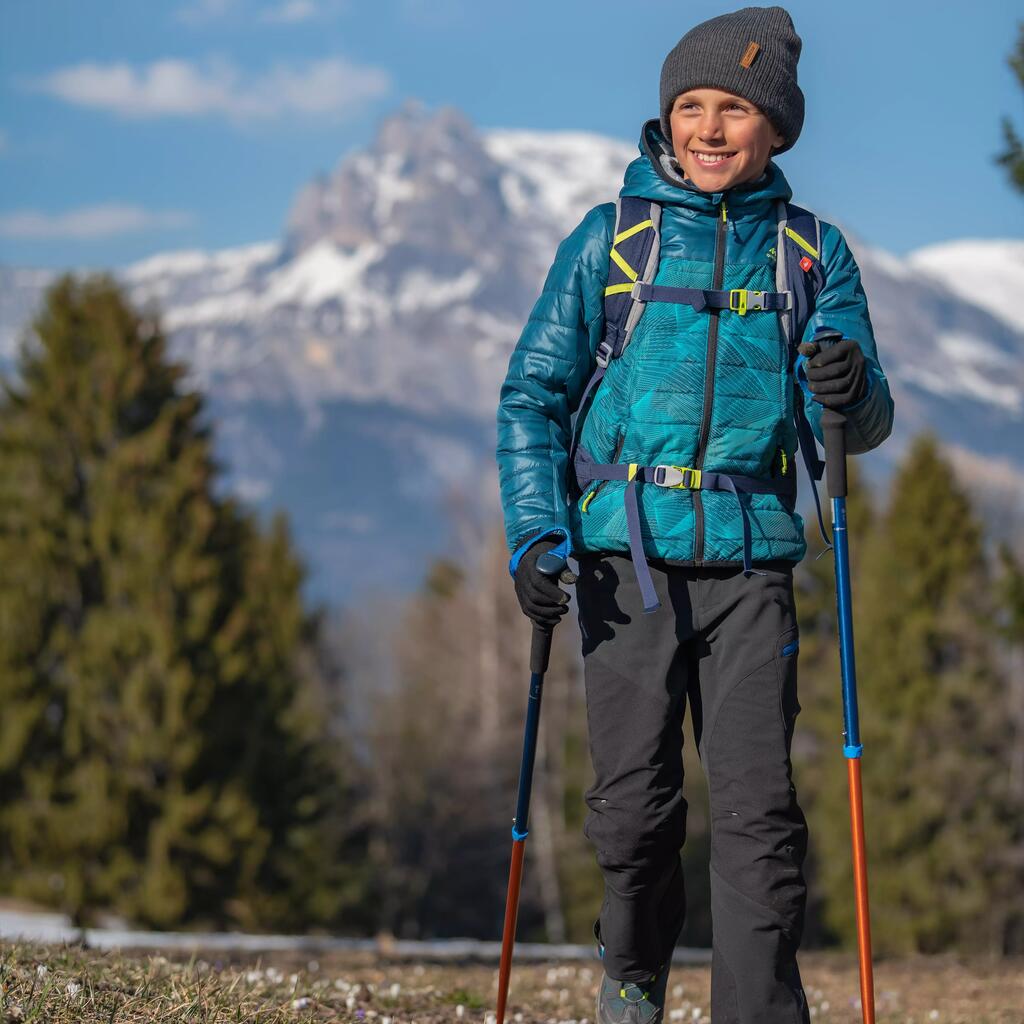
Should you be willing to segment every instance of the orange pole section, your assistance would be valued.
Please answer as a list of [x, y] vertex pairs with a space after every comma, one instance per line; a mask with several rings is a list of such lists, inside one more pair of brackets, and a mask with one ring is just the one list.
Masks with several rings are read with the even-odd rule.
[[513, 841], [512, 854], [506, 904], [504, 929], [499, 974], [499, 984], [496, 1019], [498, 1024], [503, 1024], [508, 990], [513, 949], [514, 944], [525, 847], [525, 839]]
[[860, 758], [847, 758], [848, 772], [857, 929], [859, 953], [862, 1012], [864, 1024], [875, 1024], [875, 1014], [868, 892], [867, 867], [860, 765]]

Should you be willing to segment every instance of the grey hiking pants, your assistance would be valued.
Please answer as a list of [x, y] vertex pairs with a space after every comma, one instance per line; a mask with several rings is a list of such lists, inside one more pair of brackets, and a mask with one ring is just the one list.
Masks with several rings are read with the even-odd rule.
[[662, 608], [646, 615], [629, 557], [582, 555], [576, 588], [583, 645], [589, 740], [596, 781], [584, 796], [589, 809], [584, 828], [605, 879], [605, 897], [594, 931], [605, 945], [604, 968], [609, 977], [639, 982], [669, 959], [685, 919], [685, 893], [679, 853], [685, 838], [687, 800], [683, 799], [682, 724], [688, 695], [700, 758], [708, 781], [711, 813], [712, 1021], [717, 1024], [807, 1024], [809, 1017], [796, 959], [803, 928], [806, 892], [803, 870], [808, 830], [791, 781], [790, 747], [797, 713], [797, 634], [791, 563], [760, 564], [767, 575], [745, 578], [739, 569], [692, 568], [651, 561], [651, 571]]

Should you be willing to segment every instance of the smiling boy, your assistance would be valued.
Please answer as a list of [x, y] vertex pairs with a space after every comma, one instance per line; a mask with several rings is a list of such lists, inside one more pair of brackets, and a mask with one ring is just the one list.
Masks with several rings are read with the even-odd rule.
[[[536, 568], [539, 555], [556, 547], [576, 555], [590, 748], [594, 771], [584, 832], [595, 847], [606, 888], [595, 930], [606, 971], [598, 993], [597, 1024], [661, 1022], [671, 956], [687, 910], [679, 852], [686, 837], [680, 727], [689, 701], [711, 809], [712, 1013], [713, 1024], [807, 1024], [809, 1016], [796, 959], [804, 924], [807, 829], [791, 778], [790, 746], [797, 713], [797, 631], [792, 572], [806, 550], [802, 520], [795, 510], [794, 458], [802, 415], [819, 439], [822, 406], [841, 409], [847, 417], [847, 451], [866, 452], [889, 436], [893, 411], [855, 261], [838, 229], [822, 221], [811, 239], [778, 230], [793, 192], [773, 158], [793, 147], [803, 125], [804, 101], [795, 73], [802, 44], [785, 9], [753, 7], [703, 22], [686, 34], [664, 60], [658, 117], [642, 126], [639, 157], [628, 166], [618, 205], [595, 206], [562, 245], [509, 365], [498, 412], [498, 463], [512, 571], [523, 612], [547, 630], [567, 611], [568, 593]], [[806, 362], [807, 392], [794, 385], [794, 351], [787, 338], [798, 289], [775, 291], [777, 262], [794, 235], [806, 252], [800, 267], [820, 276], [812, 310], [797, 321], [805, 341], [827, 326], [844, 337]], [[645, 231], [652, 244], [632, 266], [622, 251]]]

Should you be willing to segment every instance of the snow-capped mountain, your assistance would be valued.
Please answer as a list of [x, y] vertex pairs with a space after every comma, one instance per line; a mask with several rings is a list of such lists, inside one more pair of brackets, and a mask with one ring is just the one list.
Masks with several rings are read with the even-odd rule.
[[[415, 586], [427, 560], [449, 544], [448, 507], [455, 497], [498, 511], [493, 459], [495, 410], [508, 359], [558, 243], [591, 206], [614, 198], [636, 145], [589, 134], [478, 130], [456, 111], [410, 104], [382, 123], [375, 141], [299, 192], [280, 241], [215, 252], [177, 252], [153, 256], [118, 273], [134, 301], [158, 305], [176, 356], [187, 361], [218, 419], [218, 441], [232, 488], [263, 507], [286, 507], [313, 571], [312, 591], [329, 598], [347, 598], [364, 586]], [[972, 483], [1002, 495], [1024, 481], [1024, 319], [1014, 302], [1024, 282], [1024, 241], [966, 241], [930, 246], [901, 259], [866, 245], [843, 226], [862, 269], [880, 353], [897, 402], [896, 437], [869, 460], [869, 468], [884, 474], [910, 436], [925, 428], [936, 431], [970, 467]], [[0, 266], [0, 363], [8, 362], [51, 274]]]

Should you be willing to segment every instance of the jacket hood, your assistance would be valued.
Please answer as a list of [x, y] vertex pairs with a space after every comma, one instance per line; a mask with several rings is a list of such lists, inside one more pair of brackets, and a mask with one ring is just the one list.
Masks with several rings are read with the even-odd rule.
[[780, 200], [789, 201], [792, 197], [792, 191], [781, 169], [771, 160], [761, 178], [733, 186], [722, 192], [706, 193], [684, 179], [671, 147], [662, 134], [659, 119], [655, 118], [644, 123], [639, 144], [641, 155], [627, 166], [620, 195], [638, 196], [661, 202], [683, 205], [696, 211], [717, 215], [723, 196], [727, 196], [727, 207], [733, 217], [763, 216], [766, 207]]

